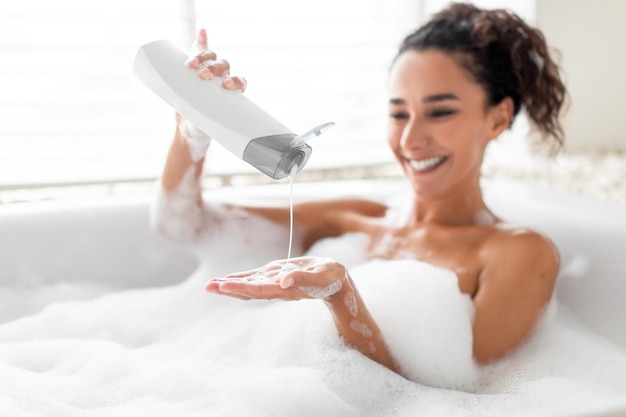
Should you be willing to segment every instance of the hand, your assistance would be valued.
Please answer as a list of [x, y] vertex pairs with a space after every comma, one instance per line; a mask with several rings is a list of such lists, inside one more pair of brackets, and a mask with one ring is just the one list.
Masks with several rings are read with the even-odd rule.
[[285, 260], [272, 262], [260, 268], [248, 271], [226, 275], [225, 277], [211, 279], [205, 286], [206, 291], [246, 300], [253, 299], [277, 299], [288, 300], [311, 299], [322, 299], [328, 301], [343, 288], [349, 278], [345, 267], [330, 258], [302, 257], [291, 259], [289, 263]]
[[[185, 63], [191, 68], [197, 71], [198, 76], [202, 79], [208, 80], [218, 77], [222, 77], [222, 86], [227, 89], [244, 91], [246, 87], [246, 81], [242, 78], [229, 76], [230, 64], [225, 60], [217, 60], [216, 54], [208, 49], [206, 29], [200, 29], [196, 40], [191, 47], [191, 55]], [[211, 140], [208, 135], [178, 113], [176, 115], [177, 130], [179, 134], [189, 146], [189, 150], [192, 161], [196, 162], [202, 159], [205, 155]]]
[[231, 77], [229, 73], [230, 71], [230, 64], [224, 59], [217, 59], [216, 53], [208, 49], [207, 37], [206, 30], [203, 28], [198, 31], [198, 36], [191, 49], [191, 55], [186, 63], [191, 68], [197, 71], [198, 76], [202, 79], [206, 80], [210, 80], [216, 77], [222, 77], [222, 86], [227, 89], [245, 91], [247, 84], [243, 77]]

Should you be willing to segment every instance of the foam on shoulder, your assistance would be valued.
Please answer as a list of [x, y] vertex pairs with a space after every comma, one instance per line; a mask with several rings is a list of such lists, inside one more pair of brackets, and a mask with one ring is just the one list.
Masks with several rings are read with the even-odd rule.
[[456, 274], [452, 272], [420, 261], [403, 259], [394, 261], [378, 260], [372, 261], [353, 269], [351, 273], [359, 292], [379, 327], [390, 351], [405, 376], [414, 381], [435, 387], [474, 390], [476, 370], [472, 354], [472, 325], [473, 307], [470, 297], [459, 292]]

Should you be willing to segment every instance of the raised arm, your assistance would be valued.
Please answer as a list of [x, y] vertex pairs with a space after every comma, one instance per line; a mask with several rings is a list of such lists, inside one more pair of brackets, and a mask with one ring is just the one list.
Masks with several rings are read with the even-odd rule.
[[[153, 211], [152, 219], [153, 227], [162, 234], [174, 240], [185, 241], [191, 240], [198, 236], [204, 228], [204, 209], [201, 196], [202, 191], [201, 178], [206, 151], [210, 143], [210, 137], [191, 124], [180, 114], [176, 114], [176, 129], [161, 177], [159, 195]], [[206, 30], [200, 29], [198, 37], [192, 48], [191, 56], [186, 64], [197, 72], [198, 77], [207, 80], [217, 77], [223, 77], [222, 86], [227, 89], [244, 91], [246, 86], [243, 78], [229, 76], [230, 66], [226, 60], [218, 60], [215, 53], [208, 50]]]

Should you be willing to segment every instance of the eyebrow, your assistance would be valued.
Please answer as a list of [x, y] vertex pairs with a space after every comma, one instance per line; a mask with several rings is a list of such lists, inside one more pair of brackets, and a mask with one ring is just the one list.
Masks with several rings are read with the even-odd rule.
[[[450, 93], [445, 93], [441, 94], [438, 94], [425, 97], [425, 98], [421, 101], [425, 103], [429, 103], [447, 100], [459, 100], [459, 97], [454, 94]], [[389, 100], [390, 104], [401, 105], [406, 104], [405, 100], [400, 98], [392, 98]]]

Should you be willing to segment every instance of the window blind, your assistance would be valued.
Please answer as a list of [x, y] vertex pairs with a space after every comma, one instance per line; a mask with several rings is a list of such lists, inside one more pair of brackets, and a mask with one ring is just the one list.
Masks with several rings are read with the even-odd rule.
[[[194, 26], [208, 28], [210, 47], [231, 62], [233, 74], [245, 76], [249, 85], [246, 94], [297, 133], [322, 122], [335, 121], [337, 126], [310, 143], [315, 149], [307, 168], [362, 165], [392, 160], [385, 141], [386, 104], [385, 87], [388, 65], [402, 36], [419, 23], [419, 2], [404, 0], [361, 0], [298, 2], [281, 0], [179, 1], [132, 0], [128, 1], [87, 2], [79, 0], [24, 0], [0, 3], [0, 90], [0, 187], [10, 187], [151, 179], [158, 177], [173, 133], [174, 113], [132, 75], [132, 59], [139, 46], [154, 39], [167, 38], [187, 49]], [[209, 150], [207, 174], [255, 171], [214, 144]]]

